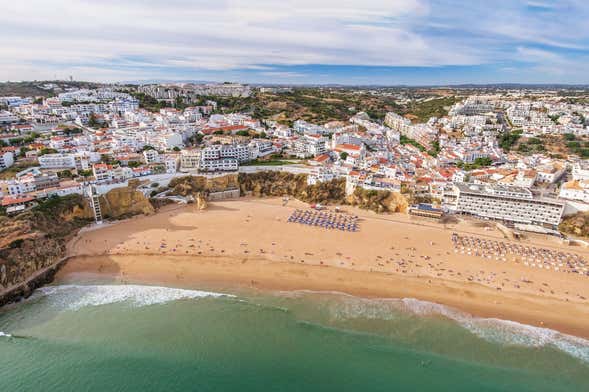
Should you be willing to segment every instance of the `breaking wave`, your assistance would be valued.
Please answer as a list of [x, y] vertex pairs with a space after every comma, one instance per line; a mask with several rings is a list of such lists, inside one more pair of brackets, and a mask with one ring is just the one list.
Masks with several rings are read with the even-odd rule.
[[77, 310], [85, 307], [105, 305], [124, 302], [136, 307], [140, 307], [166, 303], [178, 300], [187, 299], [193, 299], [209, 297], [232, 297], [234, 296], [219, 293], [154, 286], [132, 285], [62, 285], [58, 286], [49, 286], [41, 288], [35, 292], [33, 298], [45, 298], [50, 304], [70, 310]]
[[414, 315], [420, 317], [442, 317], [453, 321], [473, 334], [487, 341], [498, 344], [529, 347], [547, 347], [557, 349], [583, 361], [589, 364], [589, 340], [565, 334], [555, 330], [527, 325], [512, 321], [490, 318], [479, 318], [453, 308], [436, 303], [409, 298], [397, 299], [368, 299], [356, 297], [344, 293], [299, 291], [295, 296], [314, 294], [332, 296], [337, 295], [337, 301], [329, 301], [326, 309], [330, 317], [337, 320], [360, 319], [396, 320], [406, 314]]
[[532, 347], [551, 347], [567, 353], [577, 358], [589, 363], [589, 340], [561, 333], [555, 330], [527, 325], [512, 321], [493, 318], [478, 318], [452, 308], [430, 302], [407, 298], [400, 300], [406, 309], [419, 316], [439, 315], [455, 321], [461, 326], [477, 336], [488, 341], [499, 344]]
[[12, 335], [5, 333], [1, 331], [0, 332], [0, 337], [8, 337], [8, 338], [12, 337]]

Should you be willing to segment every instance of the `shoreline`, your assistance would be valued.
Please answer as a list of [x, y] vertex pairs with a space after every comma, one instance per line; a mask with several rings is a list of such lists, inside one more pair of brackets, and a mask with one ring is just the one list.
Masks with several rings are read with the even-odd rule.
[[18, 302], [31, 296], [35, 290], [53, 282], [58, 272], [67, 262], [71, 257], [66, 255], [66, 256], [60, 259], [52, 264], [37, 271], [24, 281], [10, 287], [6, 288], [0, 292], [0, 308], [7, 305]]
[[[134, 218], [94, 230], [82, 232], [68, 244], [68, 262], [57, 274], [56, 283], [72, 283], [88, 279], [105, 279], [119, 283], [138, 283], [195, 289], [204, 287], [253, 288], [260, 290], [338, 292], [366, 298], [413, 298], [455, 308], [477, 317], [503, 319], [552, 330], [589, 339], [589, 277], [527, 268], [521, 262], [498, 262], [452, 252], [451, 234], [455, 232], [505, 241], [501, 233], [479, 222], [464, 221], [457, 224], [443, 225], [436, 222], [402, 215], [378, 215], [348, 207], [348, 212], [360, 216], [360, 232], [352, 233], [310, 227], [285, 221], [291, 212], [307, 205], [294, 201], [283, 207], [279, 199], [243, 199], [215, 202], [206, 211], [199, 211], [189, 206], [163, 209], [155, 215]], [[532, 236], [524, 244], [576, 252], [587, 259], [588, 251], [582, 248], [564, 247], [554, 239]]]
[[[127, 256], [86, 256], [72, 257], [58, 273], [56, 283], [66, 284], [95, 279], [102, 280], [107, 279], [118, 284], [141, 284], [188, 289], [227, 290], [252, 289], [271, 292], [282, 291], [287, 292], [306, 291], [345, 294], [368, 299], [399, 299], [410, 298], [442, 305], [462, 311], [474, 317], [512, 321], [531, 326], [550, 329], [589, 340], [589, 310], [581, 304], [568, 303], [564, 306], [560, 301], [528, 295], [499, 294], [489, 288], [474, 283], [464, 284], [441, 280], [433, 280], [426, 277], [406, 277], [375, 272], [352, 271], [334, 267], [292, 265], [285, 271], [282, 264], [261, 259], [236, 260], [225, 258], [209, 258], [201, 257], [198, 261], [202, 268], [197, 271], [189, 269], [195, 260], [190, 256], [182, 256], [131, 255]], [[160, 262], [166, 268], [145, 270], [142, 263], [136, 261], [138, 256], [146, 263]], [[260, 269], [266, 270], [267, 274], [257, 274]]]

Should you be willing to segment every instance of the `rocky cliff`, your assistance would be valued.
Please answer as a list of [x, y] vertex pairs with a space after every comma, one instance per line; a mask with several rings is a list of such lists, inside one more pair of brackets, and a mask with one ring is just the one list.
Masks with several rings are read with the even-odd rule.
[[291, 196], [303, 201], [313, 203], [331, 203], [351, 205], [381, 213], [388, 212], [406, 212], [408, 205], [407, 200], [399, 193], [384, 191], [365, 190], [358, 187], [352, 195], [346, 196], [345, 189], [345, 179], [338, 179], [313, 185], [307, 185], [307, 176], [303, 174], [295, 174], [284, 172], [269, 172], [239, 173], [239, 181], [242, 195], [251, 194], [255, 196]]
[[[124, 187], [114, 189], [99, 197], [101, 209], [104, 218], [117, 219], [123, 219], [132, 216], [142, 214], [148, 215], [154, 213], [155, 209], [147, 197], [141, 192], [132, 187]], [[75, 207], [66, 219], [80, 218], [85, 219], [94, 219], [93, 212], [88, 202], [85, 202], [80, 205]]]
[[346, 197], [346, 203], [363, 209], [367, 209], [378, 213], [382, 213], [391, 212], [389, 213], [399, 212], [403, 213], [407, 212], [408, 206], [408, 202], [406, 198], [399, 193], [384, 191], [367, 190], [360, 188], [356, 188], [353, 194]]
[[210, 178], [203, 176], [188, 176], [173, 178], [169, 185], [171, 195], [188, 196], [194, 196], [200, 193], [206, 194], [210, 192], [216, 192], [239, 188], [238, 176], [235, 174], [230, 174], [228, 175]]
[[580, 212], [576, 214], [566, 218], [562, 221], [559, 227], [559, 230], [564, 233], [573, 235], [578, 237], [582, 237], [589, 238], [589, 212]]
[[80, 228], [88, 223], [89, 219], [76, 215], [75, 211], [83, 209], [87, 201], [79, 195], [71, 195], [63, 198], [50, 198], [32, 209], [13, 217], [0, 217], [0, 292], [8, 288], [24, 282], [40, 270], [51, 265], [65, 256], [65, 246], [67, 242]]
[[[87, 199], [79, 195], [72, 195], [64, 197], [56, 197], [48, 199], [32, 209], [13, 217], [0, 216], [0, 293], [9, 288], [22, 285], [10, 295], [0, 295], [0, 305], [21, 296], [27, 296], [34, 288], [51, 280], [57, 268], [50, 268], [65, 257], [67, 241], [75, 235], [80, 228], [93, 221], [93, 213]], [[99, 198], [104, 217], [115, 219], [120, 219], [139, 214], [150, 214], [154, 212], [154, 208], [146, 197], [133, 187], [116, 188]]]

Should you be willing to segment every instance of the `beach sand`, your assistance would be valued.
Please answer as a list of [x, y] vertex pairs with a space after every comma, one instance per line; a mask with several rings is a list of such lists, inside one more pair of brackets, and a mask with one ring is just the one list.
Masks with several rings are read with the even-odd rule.
[[[57, 282], [70, 282], [87, 277], [107, 278], [119, 282], [156, 284], [197, 289], [201, 285], [228, 287], [252, 287], [264, 290], [298, 290], [337, 291], [365, 297], [392, 298], [415, 298], [455, 307], [477, 316], [506, 319], [589, 338], [589, 277], [525, 266], [522, 262], [500, 261], [455, 252], [451, 237], [453, 233], [508, 242], [499, 230], [474, 220], [462, 220], [458, 223], [445, 225], [432, 220], [399, 214], [381, 215], [345, 206], [344, 212], [360, 216], [360, 231], [356, 233], [324, 229], [286, 221], [295, 208], [307, 208], [306, 204], [293, 200], [283, 207], [281, 199], [243, 199], [210, 203], [208, 210], [199, 211], [193, 206], [167, 206], [153, 216], [143, 216], [93, 229], [83, 230], [69, 245], [70, 260], [57, 276]], [[556, 237], [533, 235], [516, 243], [531, 246], [559, 249], [589, 259], [589, 249], [562, 245]]]

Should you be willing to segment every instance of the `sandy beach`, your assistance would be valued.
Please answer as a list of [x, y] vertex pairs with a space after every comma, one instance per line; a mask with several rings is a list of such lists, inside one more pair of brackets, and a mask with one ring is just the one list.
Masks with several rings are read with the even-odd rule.
[[532, 235], [521, 241], [509, 241], [494, 227], [470, 220], [444, 225], [431, 220], [399, 214], [382, 215], [347, 207], [345, 213], [359, 217], [359, 232], [342, 231], [286, 222], [295, 209], [308, 209], [306, 204], [291, 200], [284, 206], [281, 199], [242, 199], [212, 203], [202, 212], [191, 206], [168, 206], [155, 215], [136, 217], [125, 221], [84, 230], [69, 244], [70, 260], [57, 276], [58, 282], [70, 282], [87, 277], [98, 277], [119, 282], [158, 284], [195, 289], [202, 285], [225, 287], [251, 287], [263, 290], [300, 290], [337, 291], [365, 297], [394, 298], [415, 298], [455, 307], [475, 315], [516, 321], [589, 338], [589, 277], [569, 272], [534, 268], [517, 256], [500, 259], [482, 257], [474, 250], [457, 249], [452, 240], [453, 233], [474, 238], [573, 254], [580, 258], [589, 259], [589, 249], [563, 245], [558, 238]]

